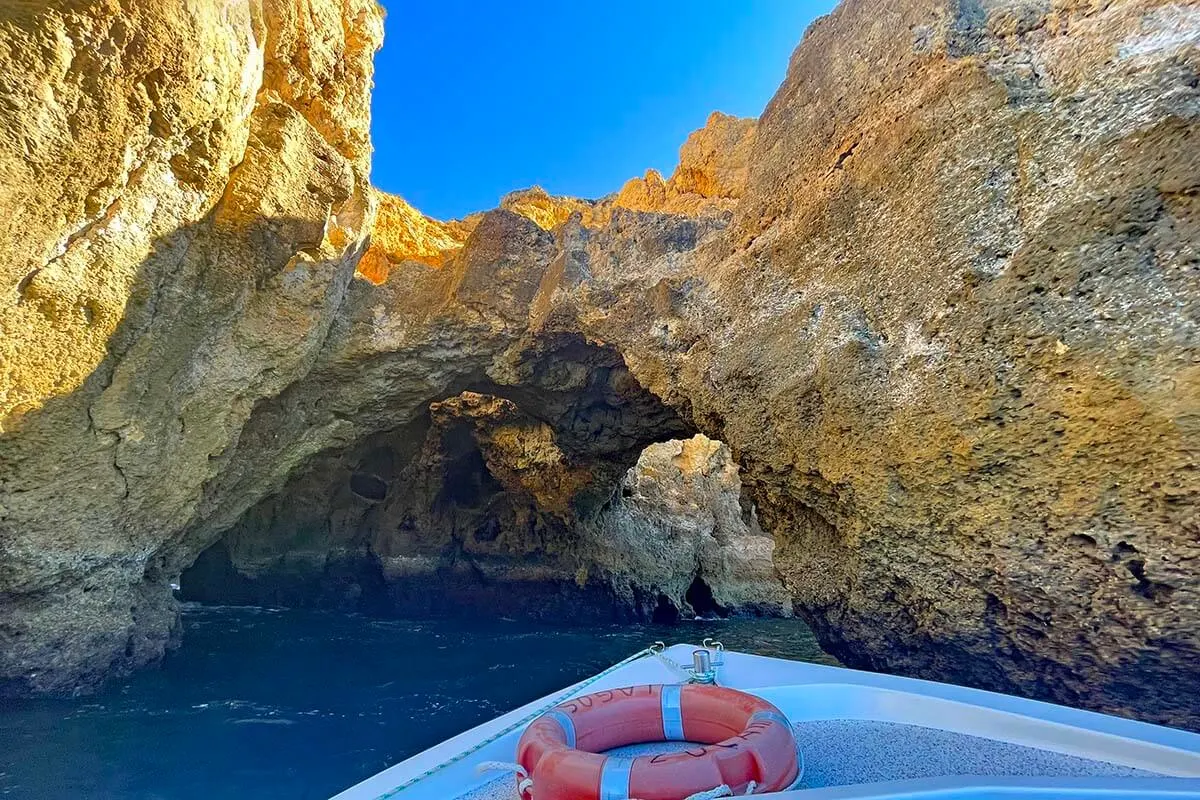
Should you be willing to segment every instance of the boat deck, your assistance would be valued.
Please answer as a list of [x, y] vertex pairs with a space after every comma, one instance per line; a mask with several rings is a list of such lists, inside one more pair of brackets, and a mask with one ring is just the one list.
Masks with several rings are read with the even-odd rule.
[[[804, 778], [798, 790], [962, 775], [1024, 777], [1160, 777], [1155, 773], [1115, 764], [921, 726], [864, 720], [819, 720], [792, 725], [805, 762]], [[512, 776], [503, 776], [461, 796], [461, 800], [519, 800]], [[622, 755], [647, 755], [684, 748], [684, 743], [621, 748], [615, 752]]]
[[[770, 796], [800, 800], [935, 798], [939, 800], [1016, 797], [1032, 800], [1055, 798], [1167, 798], [1200, 800], [1200, 735], [1045, 703], [944, 684], [728, 652], [719, 683], [764, 697], [780, 708], [791, 720], [804, 761], [804, 779], [795, 790]], [[480, 775], [473, 768], [484, 760], [512, 761], [519, 729], [478, 746], [555, 698], [556, 694], [525, 706], [414, 757], [340, 794], [335, 800], [447, 800], [516, 800], [514, 777]], [[581, 691], [677, 681], [677, 677], [657, 659], [647, 658], [624, 666]], [[466, 758], [396, 792], [397, 787], [461, 751], [480, 747]], [[687, 745], [668, 743], [634, 746], [614, 751], [627, 755], [667, 752]], [[688, 662], [694, 646], [678, 645], [666, 653], [677, 661]]]

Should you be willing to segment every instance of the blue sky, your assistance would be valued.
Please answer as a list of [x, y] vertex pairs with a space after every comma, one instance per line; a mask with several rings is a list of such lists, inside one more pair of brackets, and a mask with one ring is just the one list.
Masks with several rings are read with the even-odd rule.
[[784, 76], [788, 59], [810, 21], [832, 9], [836, 0], [606, 0], [589, 2], [516, 0], [381, 0], [387, 11], [385, 44], [377, 57], [373, 106], [374, 184], [400, 194], [426, 213], [444, 219], [495, 206], [505, 192], [537, 184], [554, 193], [596, 198], [618, 189], [625, 180], [652, 166], [669, 175], [686, 134], [702, 125], [712, 109], [744, 116], [758, 116]]

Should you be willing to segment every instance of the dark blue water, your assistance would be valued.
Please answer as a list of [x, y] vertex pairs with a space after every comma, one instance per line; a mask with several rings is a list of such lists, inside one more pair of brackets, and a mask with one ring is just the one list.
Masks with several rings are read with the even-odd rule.
[[731, 649], [830, 663], [802, 622], [789, 620], [746, 620], [686, 623], [673, 627], [638, 625], [570, 629], [504, 621], [465, 623], [395, 621], [312, 611], [190, 607], [184, 613], [185, 646], [167, 658], [162, 669], [144, 672], [98, 696], [77, 700], [6, 702], [0, 711], [0, 795], [11, 798], [324, 798], [406, 757], [474, 725], [594, 673], [657, 640], [690, 642], [717, 635]]

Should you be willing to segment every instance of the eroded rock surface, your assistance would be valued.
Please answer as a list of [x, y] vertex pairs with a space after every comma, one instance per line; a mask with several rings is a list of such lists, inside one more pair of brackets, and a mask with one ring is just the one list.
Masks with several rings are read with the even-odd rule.
[[848, 1], [812, 29], [794, 56], [787, 79], [759, 122], [747, 188], [727, 233], [698, 244], [685, 267], [658, 272], [651, 257], [629, 257], [628, 241], [666, 235], [656, 220], [641, 217], [633, 236], [614, 227], [589, 238], [588, 280], [557, 294], [550, 316], [616, 346], [644, 386], [687, 413], [698, 429], [733, 446], [764, 526], [777, 537], [776, 561], [801, 610], [835, 654], [849, 664], [966, 683], [1195, 726], [1200, 722], [1184, 698], [1200, 696], [1200, 543], [1196, 528], [1200, 290], [1197, 268], [1197, 35], [1200, 23], [1194, 8], [1172, 3], [877, 3]]
[[609, 498], [595, 495], [596, 487], [613, 487], [612, 454], [595, 447], [564, 451], [555, 428], [530, 416], [509, 399], [468, 392], [430, 406], [430, 419], [320, 459], [312, 471], [248, 512], [181, 577], [186, 600], [331, 607], [394, 615], [451, 616], [498, 613], [551, 619], [672, 621], [682, 617], [739, 614], [790, 616], [790, 598], [772, 564], [773, 540], [759, 528], [752, 509], [743, 505], [738, 471], [726, 446], [702, 436], [649, 445]]
[[620, 484], [618, 493], [600, 514], [582, 524], [595, 566], [622, 595], [631, 598], [655, 597], [659, 617], [671, 618], [679, 609], [686, 615], [708, 616], [742, 612], [789, 617], [792, 603], [773, 565], [774, 540], [760, 528], [753, 508], [742, 496], [739, 471], [727, 446], [699, 434], [689, 439], [664, 442], [646, 448]]
[[[499, 487], [479, 486], [422, 530], [441, 537], [450, 519], [464, 547], [512, 545], [522, 567], [564, 571], [546, 512], [521, 529], [517, 509], [573, 496], [562, 531], [578, 536], [646, 444], [698, 431], [729, 444], [794, 605], [845, 663], [970, 684], [1195, 727], [1200, 686], [1200, 445], [1200, 226], [1197, 221], [1200, 14], [1180, 2], [849, 0], [814, 25], [792, 58], [787, 79], [756, 125], [718, 117], [686, 146], [672, 179], [650, 175], [594, 203], [517, 192], [500, 209], [447, 228], [397, 207], [406, 234], [376, 248], [387, 269], [359, 268], [376, 282], [350, 279], [374, 201], [361, 188], [361, 140], [335, 128], [362, 119], [365, 81], [339, 113], [328, 113], [323, 61], [270, 68], [298, 48], [249, 9], [210, 22], [230, 73], [193, 97], [235, 154], [162, 156], [174, 180], [125, 181], [123, 147], [170, 109], [175, 85], [154, 95], [97, 159], [25, 82], [3, 90], [48, 115], [4, 143], [5, 184], [29, 229], [0, 261], [13, 292], [3, 323], [33, 355], [5, 361], [9, 411], [0, 452], [4, 494], [0, 674], [17, 690], [59, 690], [150, 659], [163, 647], [172, 619], [164, 585], [226, 533], [299, 497], [328, 512], [330, 494], [352, 492], [373, 509], [390, 509], [384, 450], [399, 475], [422, 453], [444, 459], [426, 490], [443, 493], [457, 453], [477, 451]], [[43, 201], [20, 171], [50, 162], [73, 192], [90, 183], [93, 161], [114, 175], [118, 208], [164, 214], [188, 230], [179, 240], [133, 225], [149, 260], [104, 254], [105, 203]], [[112, 30], [111, 20], [21, 7], [4, 13], [4, 58], [53, 86], [80, 81], [98, 66], [57, 56], [64, 29]], [[118, 78], [118, 123], [140, 77], [214, 44], [191, 32], [125, 74], [125, 59], [91, 48]], [[79, 284], [118, 274], [108, 331], [50, 289], [67, 273]], [[378, 23], [370, 10], [331, 4], [352, 31], [348, 75], [364, 76]], [[405, 536], [400, 509], [378, 512], [392, 570], [425, 539]], [[469, 419], [485, 405], [521, 434], [493, 441]], [[213, 188], [180, 211], [172, 187], [197, 170]], [[174, 41], [176, 20], [147, 16], [143, 40]], [[507, 509], [499, 527], [472, 528], [485, 508]], [[273, 537], [294, 529], [265, 521]]]
[[6, 3], [0, 11], [0, 241], [0, 478], [0, 692], [73, 692], [159, 658], [174, 634], [177, 613], [166, 575], [157, 566], [194, 513], [258, 402], [283, 390], [310, 368], [350, 284], [370, 223], [368, 108], [373, 54], [382, 37], [381, 17], [372, 0], [257, 1], [226, 3]]

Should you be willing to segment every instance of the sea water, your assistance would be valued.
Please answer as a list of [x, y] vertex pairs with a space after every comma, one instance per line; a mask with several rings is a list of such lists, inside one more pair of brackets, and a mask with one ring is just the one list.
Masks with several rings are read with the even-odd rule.
[[0, 795], [9, 798], [133, 798], [183, 800], [190, 798], [324, 798], [450, 736], [595, 673], [657, 640], [696, 642], [708, 636], [719, 637], [730, 649], [824, 663], [837, 663], [819, 649], [809, 629], [799, 620], [736, 620], [687, 622], [677, 626], [625, 625], [605, 627], [550, 626], [507, 620], [436, 622], [387, 620], [331, 612], [187, 605], [183, 612], [184, 645], [167, 657], [161, 669], [144, 671], [96, 696], [74, 700], [0, 701]]

